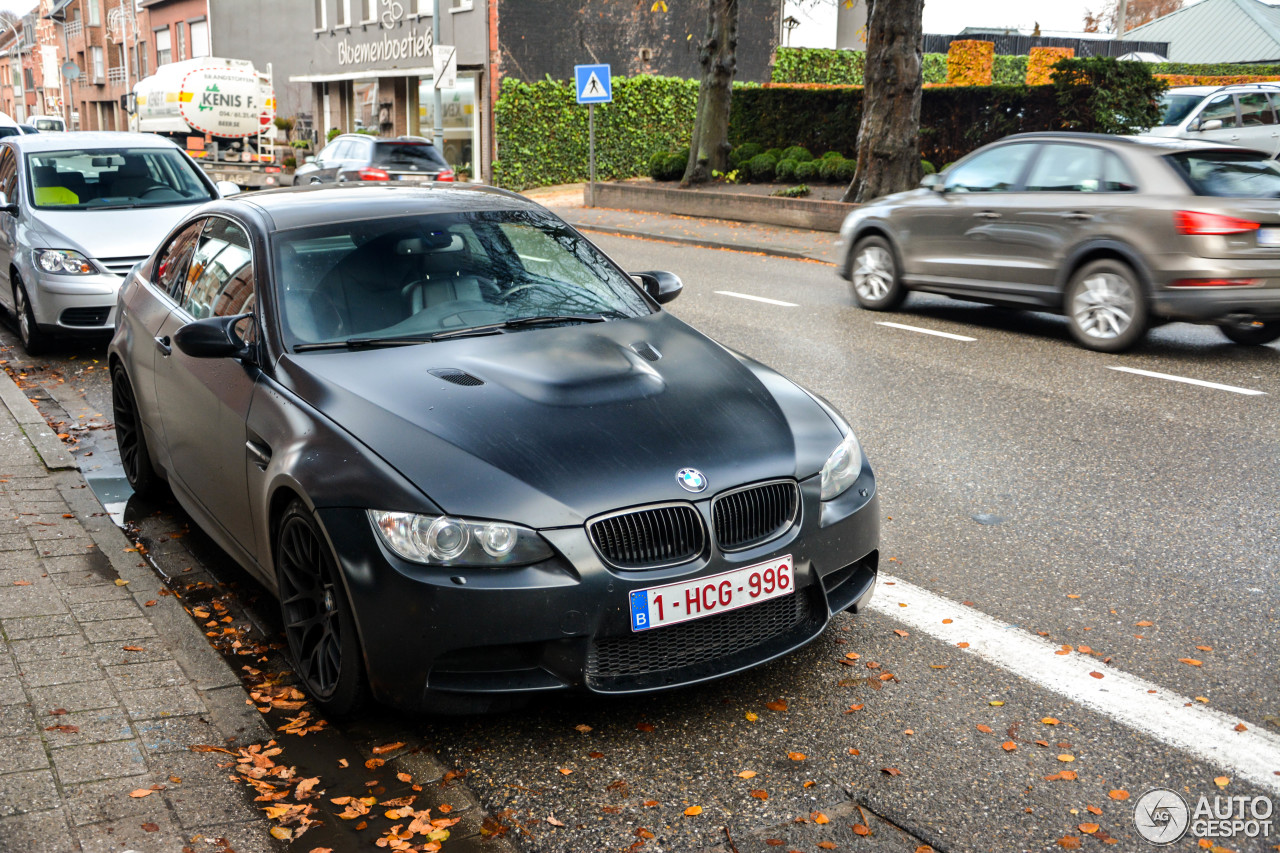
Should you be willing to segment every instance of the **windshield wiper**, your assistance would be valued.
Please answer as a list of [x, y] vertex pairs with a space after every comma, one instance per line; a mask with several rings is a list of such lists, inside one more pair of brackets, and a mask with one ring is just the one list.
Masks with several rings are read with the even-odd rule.
[[571, 314], [532, 316], [512, 319], [500, 324], [500, 328], [518, 328], [545, 324], [577, 322], [588, 323], [604, 322], [610, 319], [624, 318], [628, 315], [615, 311], [610, 310], [599, 313], [591, 314]]
[[413, 336], [380, 338], [368, 337], [349, 338], [339, 341], [296, 344], [293, 352], [341, 349], [356, 349], [413, 345], [449, 339], [499, 334], [506, 330], [547, 324], [576, 322], [585, 323], [595, 323], [628, 316], [619, 312], [611, 310], [596, 314], [572, 314], [522, 317], [501, 322]]

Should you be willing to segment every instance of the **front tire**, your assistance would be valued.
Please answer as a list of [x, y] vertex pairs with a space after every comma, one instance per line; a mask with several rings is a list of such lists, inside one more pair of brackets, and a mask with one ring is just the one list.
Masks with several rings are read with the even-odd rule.
[[906, 298], [907, 290], [901, 283], [893, 250], [887, 240], [879, 236], [870, 236], [858, 241], [851, 254], [850, 277], [855, 298], [862, 308], [875, 311], [887, 311], [897, 309]]
[[124, 367], [118, 363], [112, 370], [112, 401], [117, 443], [126, 477], [134, 492], [140, 496], [152, 495], [159, 490], [162, 481], [152, 465], [147, 446], [141, 418], [134, 393]]
[[1078, 343], [1091, 350], [1114, 353], [1129, 349], [1146, 333], [1149, 317], [1148, 301], [1133, 269], [1121, 261], [1110, 259], [1101, 259], [1086, 264], [1075, 273], [1068, 287], [1065, 306], [1071, 333]]
[[1273, 342], [1280, 338], [1280, 321], [1252, 322], [1231, 323], [1220, 325], [1219, 328], [1223, 335], [1236, 344], [1250, 346], [1262, 346]]
[[17, 323], [19, 335], [25, 351], [31, 356], [41, 355], [49, 350], [53, 338], [40, 330], [36, 322], [25, 285], [15, 271], [13, 276], [14, 296], [14, 312]]
[[361, 707], [367, 699], [366, 677], [352, 612], [335, 558], [311, 512], [296, 499], [286, 509], [277, 527], [275, 556], [282, 616], [287, 640], [296, 673], [309, 696], [325, 714], [339, 717], [351, 714]]

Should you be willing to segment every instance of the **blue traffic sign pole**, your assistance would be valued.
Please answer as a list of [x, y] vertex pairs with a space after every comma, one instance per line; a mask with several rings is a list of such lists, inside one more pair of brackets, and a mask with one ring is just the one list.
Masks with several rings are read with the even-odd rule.
[[588, 206], [594, 208], [596, 200], [596, 171], [594, 109], [596, 103], [608, 103], [612, 101], [611, 69], [608, 64], [586, 65], [575, 66], [575, 91], [578, 104], [588, 104], [589, 114], [589, 167]]

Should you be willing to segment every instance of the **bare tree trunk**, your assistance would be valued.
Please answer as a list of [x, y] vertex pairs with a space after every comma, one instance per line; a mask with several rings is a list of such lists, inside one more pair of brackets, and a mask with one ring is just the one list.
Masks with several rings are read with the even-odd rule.
[[852, 181], [841, 200], [845, 202], [865, 202], [884, 195], [913, 188], [920, 181], [919, 127], [922, 81], [922, 0], [868, 0], [867, 44], [864, 75], [864, 100], [858, 140], [857, 169]]
[[736, 54], [739, 0], [708, 0], [708, 21], [706, 38], [700, 47], [699, 57], [702, 71], [694, 130], [690, 146], [690, 158], [681, 182], [682, 186], [709, 181], [713, 171], [727, 172], [729, 149], [728, 136], [732, 82], [736, 69]]

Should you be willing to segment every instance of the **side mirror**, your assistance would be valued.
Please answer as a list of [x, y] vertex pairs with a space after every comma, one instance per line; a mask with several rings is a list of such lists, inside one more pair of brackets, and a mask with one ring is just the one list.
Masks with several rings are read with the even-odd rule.
[[942, 188], [942, 179], [940, 175], [936, 173], [931, 173], [923, 176], [919, 186], [923, 188], [928, 188], [939, 192]]
[[1196, 129], [1197, 131], [1201, 132], [1219, 130], [1223, 128], [1223, 121], [1219, 119], [1212, 119], [1210, 120], [1201, 122]]
[[218, 192], [220, 197], [225, 198], [239, 194], [241, 191], [238, 185], [229, 181], [223, 180], [215, 182], [215, 187]]
[[193, 358], [245, 358], [251, 354], [251, 347], [237, 332], [235, 327], [245, 318], [252, 318], [252, 314], [207, 318], [189, 323], [174, 333], [174, 343], [181, 352]]
[[671, 302], [682, 292], [683, 286], [681, 279], [673, 273], [664, 271], [647, 271], [632, 274], [640, 280], [647, 293], [660, 304], [665, 304]]
[[7, 194], [0, 190], [0, 212], [4, 212], [16, 217], [19, 209], [17, 204], [8, 201]]

